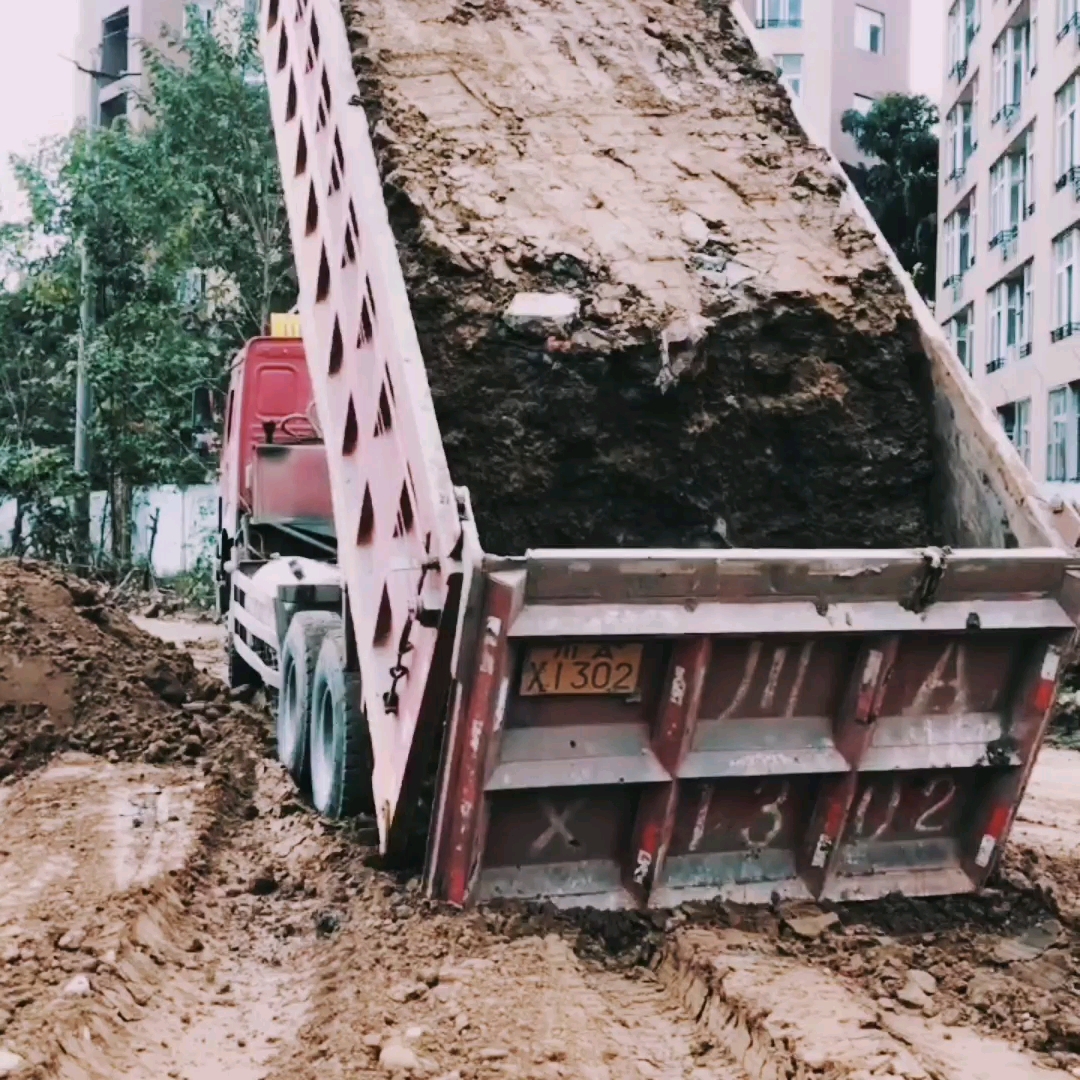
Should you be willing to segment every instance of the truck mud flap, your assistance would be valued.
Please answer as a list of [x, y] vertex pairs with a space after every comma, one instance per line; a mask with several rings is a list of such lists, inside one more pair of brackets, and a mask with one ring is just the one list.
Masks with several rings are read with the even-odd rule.
[[536, 552], [521, 560], [489, 562], [476, 646], [451, 722], [426, 876], [429, 891], [456, 904], [505, 898], [550, 899], [565, 906], [664, 906], [718, 896], [749, 903], [785, 898], [869, 899], [897, 891], [913, 896], [971, 891], [983, 884], [1002, 848], [1048, 723], [1062, 660], [1073, 640], [1077, 582], [1072, 556], [1054, 549], [933, 551]]

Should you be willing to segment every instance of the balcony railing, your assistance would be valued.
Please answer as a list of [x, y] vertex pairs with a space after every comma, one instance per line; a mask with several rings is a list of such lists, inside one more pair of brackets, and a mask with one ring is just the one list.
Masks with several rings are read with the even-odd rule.
[[1005, 357], [997, 357], [990, 360], [986, 365], [986, 372], [989, 373], [995, 372], [1003, 367], [1005, 363]]
[[1007, 242], [1011, 239], [1015, 239], [1018, 232], [1018, 227], [1014, 225], [997, 232], [990, 240], [988, 246], [992, 249]]
[[1076, 322], [1070, 322], [1054, 328], [1051, 332], [1051, 342], [1057, 342], [1071, 336], [1075, 333], [1080, 333], [1080, 323]]
[[969, 60], [966, 56], [954, 64], [949, 73], [950, 77], [954, 77], [958, 83], [962, 81], [967, 73]]
[[1023, 219], [1026, 220], [1034, 216], [1035, 210], [1035, 202], [1033, 201], [1025, 206], [1023, 213]]
[[1058, 29], [1056, 37], [1059, 42], [1071, 32], [1080, 34], [1080, 12], [1076, 12]]
[[1020, 100], [1004, 104], [993, 114], [991, 120], [991, 126], [996, 125], [1000, 121], [1004, 122], [1005, 130], [1011, 130], [1020, 114], [1021, 104]]
[[1008, 262], [1017, 252], [1018, 226], [1014, 225], [1006, 229], [1000, 234], [1002, 238], [1000, 242], [1002, 257], [1003, 261]]
[[1072, 186], [1075, 199], [1080, 200], [1080, 166], [1073, 165], [1055, 179], [1055, 191], [1060, 191], [1070, 185]]
[[1019, 349], [1019, 354], [1021, 358], [1025, 358], [1031, 355], [1032, 349], [1032, 344], [1030, 341], [1022, 344]]
[[756, 26], [760, 29], [801, 28], [803, 24], [801, 16], [793, 18], [760, 18], [756, 20]]
[[953, 303], [959, 302], [963, 295], [964, 272], [949, 276], [944, 280], [943, 287], [951, 291]]
[[965, 164], [955, 169], [947, 176], [946, 181], [952, 183], [955, 191], [959, 191], [963, 186], [966, 176], [966, 158]]

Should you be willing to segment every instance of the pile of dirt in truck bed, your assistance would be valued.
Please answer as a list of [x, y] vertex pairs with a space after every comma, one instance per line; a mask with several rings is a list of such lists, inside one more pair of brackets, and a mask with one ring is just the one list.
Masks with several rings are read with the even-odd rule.
[[27, 773], [65, 749], [109, 756], [110, 760], [197, 761], [237, 726], [264, 727], [252, 709], [230, 696], [222, 683], [197, 671], [189, 655], [142, 632], [118, 609], [107, 604], [105, 589], [47, 568], [0, 561], [0, 778]]
[[[537, 545], [871, 546], [920, 544], [935, 540], [929, 374], [910, 307], [824, 152], [807, 142], [774, 75], [763, 67], [726, 5], [704, 0], [557, 0], [346, 0], [354, 65], [384, 178], [384, 187], [452, 475], [470, 489], [484, 547], [509, 554]], [[518, 293], [561, 294], [562, 313], [539, 319], [507, 311]]]

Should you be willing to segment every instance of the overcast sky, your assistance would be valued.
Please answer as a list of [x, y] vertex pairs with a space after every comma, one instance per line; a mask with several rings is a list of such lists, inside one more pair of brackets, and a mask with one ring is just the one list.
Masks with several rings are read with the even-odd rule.
[[72, 57], [77, 27], [78, 0], [0, 0], [4, 18], [4, 32], [0, 37], [0, 101], [5, 102], [0, 117], [0, 213], [9, 207], [15, 194], [7, 163], [11, 154], [23, 152], [45, 136], [64, 133], [71, 127], [73, 112], [73, 69], [66, 57]]
[[[0, 101], [6, 103], [0, 115], [0, 214], [10, 211], [16, 194], [7, 162], [11, 154], [24, 152], [40, 139], [67, 131], [72, 124], [74, 101], [73, 70], [68, 58], [73, 55], [79, 0], [0, 0], [4, 16], [4, 32], [0, 39]], [[941, 90], [944, 40], [943, 0], [911, 0], [913, 12], [912, 41], [912, 89], [937, 100]], [[806, 0], [804, 10], [813, 11], [813, 0]]]

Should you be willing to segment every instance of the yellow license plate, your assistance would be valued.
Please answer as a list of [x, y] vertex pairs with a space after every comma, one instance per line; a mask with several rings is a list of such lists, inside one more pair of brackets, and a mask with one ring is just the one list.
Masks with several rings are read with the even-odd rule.
[[618, 644], [590, 642], [530, 647], [526, 654], [522, 671], [520, 690], [522, 696], [568, 695], [629, 695], [638, 689], [642, 651], [642, 644]]

